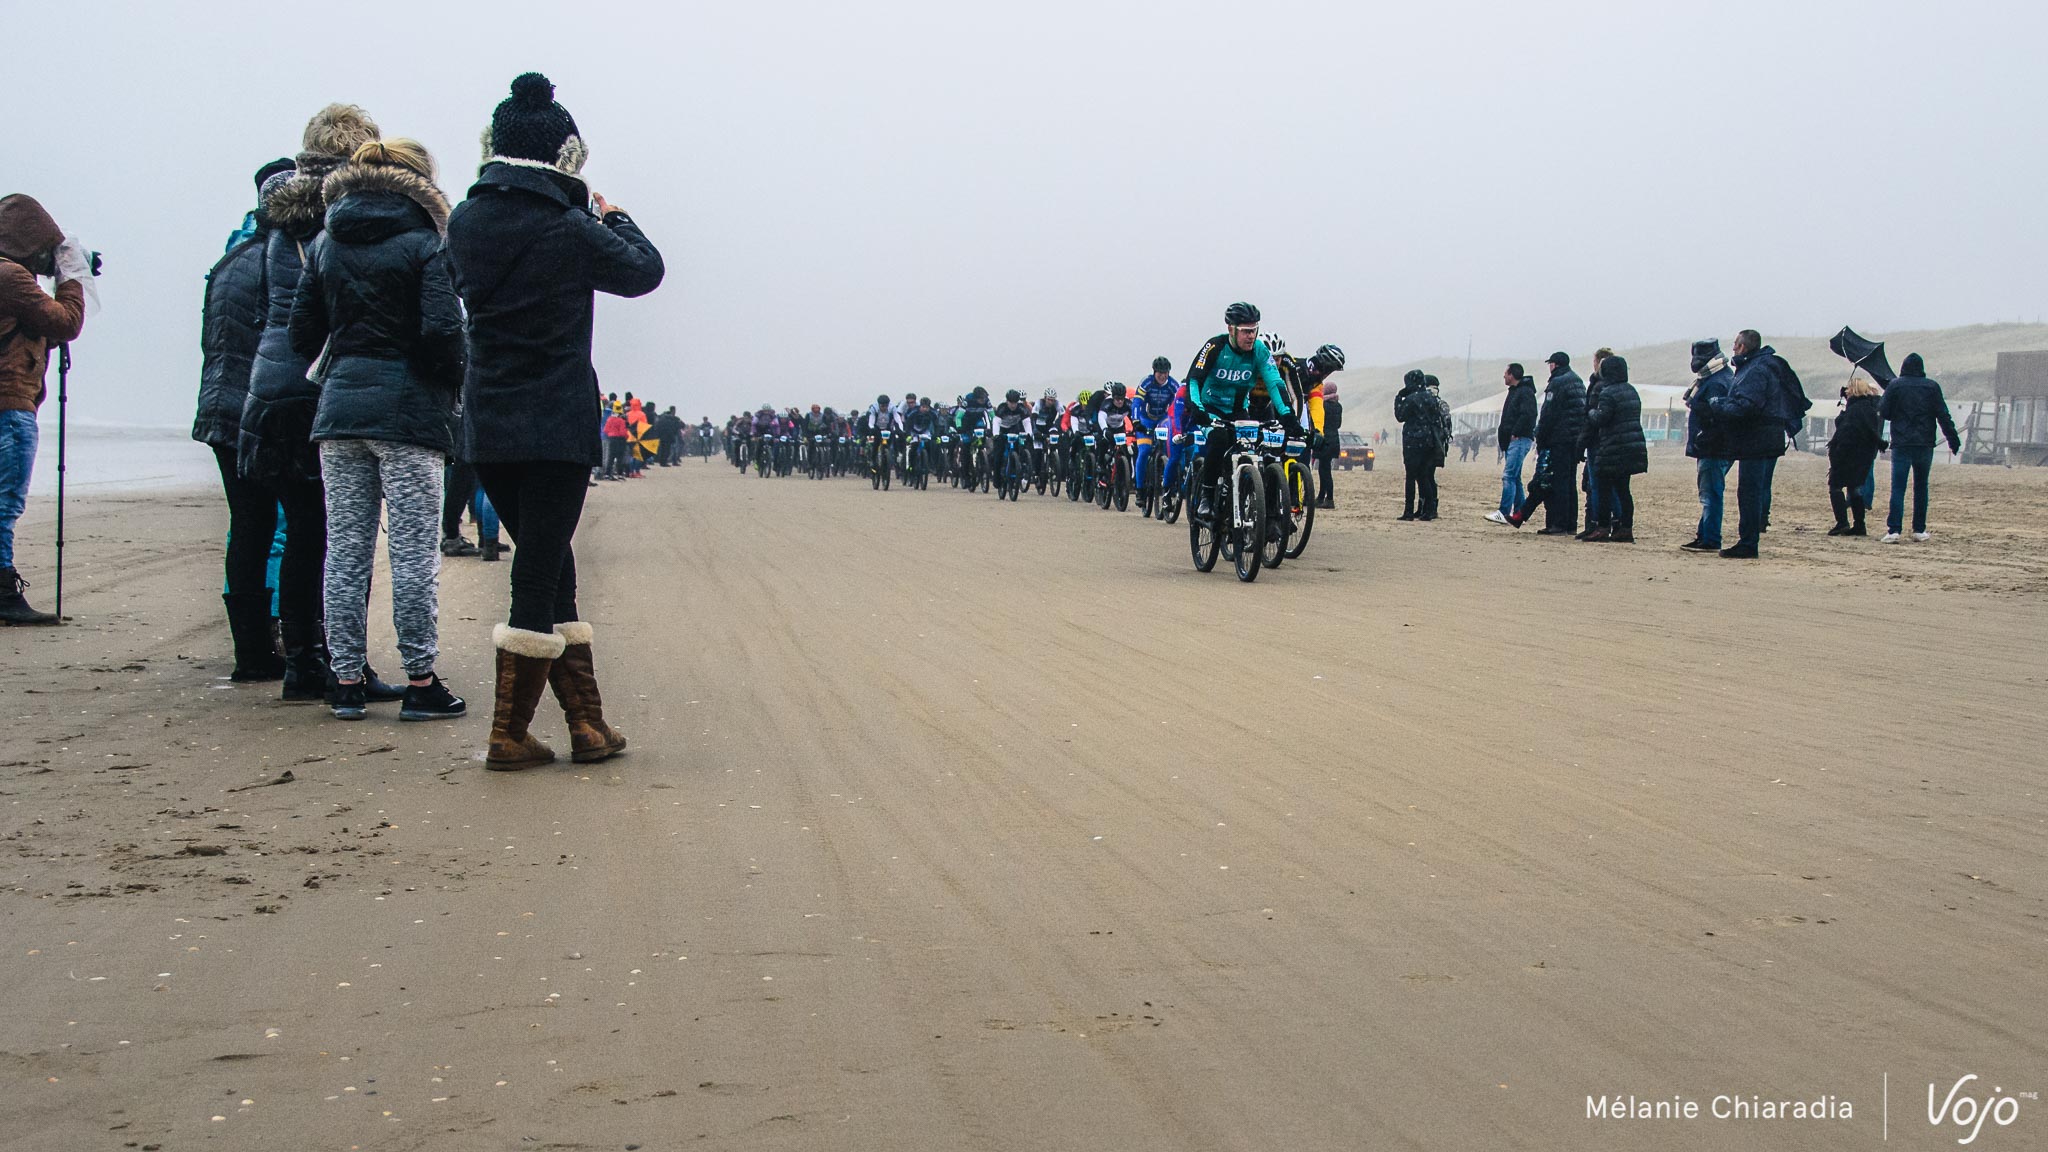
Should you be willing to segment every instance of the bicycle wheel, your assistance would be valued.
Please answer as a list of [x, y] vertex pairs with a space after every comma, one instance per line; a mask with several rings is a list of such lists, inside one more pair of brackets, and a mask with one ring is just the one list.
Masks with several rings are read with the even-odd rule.
[[1110, 489], [1115, 509], [1119, 512], [1127, 511], [1130, 503], [1131, 487], [1129, 467], [1125, 459], [1120, 454], [1113, 462]]
[[1284, 483], [1281, 469], [1277, 466], [1269, 464], [1261, 468], [1262, 483], [1275, 499], [1265, 518], [1265, 530], [1259, 548], [1262, 566], [1276, 569], [1284, 562], [1292, 525], [1284, 505]]
[[1305, 550], [1311, 534], [1316, 510], [1315, 490], [1307, 469], [1297, 462], [1289, 461], [1287, 486], [1285, 496], [1291, 507], [1297, 510], [1293, 516], [1295, 528], [1286, 553], [1287, 559], [1299, 559]]
[[1213, 515], [1207, 518], [1192, 514], [1189, 518], [1190, 530], [1190, 547], [1195, 568], [1199, 572], [1208, 573], [1215, 566], [1224, 534], [1218, 527], [1218, 518]]
[[1258, 467], [1246, 462], [1236, 469], [1232, 483], [1230, 512], [1235, 571], [1239, 580], [1248, 583], [1256, 580], [1262, 563], [1261, 548], [1267, 527], [1266, 507], [1263, 482]]

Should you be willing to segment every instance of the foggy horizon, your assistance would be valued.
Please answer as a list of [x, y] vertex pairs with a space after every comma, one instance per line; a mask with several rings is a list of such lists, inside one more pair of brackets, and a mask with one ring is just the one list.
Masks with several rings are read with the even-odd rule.
[[1074, 379], [1137, 379], [1160, 353], [1181, 369], [1233, 299], [1252, 300], [1298, 350], [1334, 341], [1357, 367], [1443, 356], [1507, 359], [1761, 329], [1767, 335], [1935, 328], [2040, 316], [2048, 230], [2033, 203], [2044, 166], [2018, 129], [2048, 89], [2028, 58], [2048, 15], [2004, 5], [1723, 5], [1706, 17], [1646, 15], [1631, 4], [1567, 3], [1527, 12], [1467, 4], [1381, 14], [1336, 5], [1044, 4], [1002, 12], [895, 3], [860, 11], [794, 4], [688, 14], [611, 7], [579, 20], [542, 6], [405, 6], [356, 4], [348, 20], [245, 3], [209, 6], [203, 21], [163, 7], [37, 8], [11, 17], [18, 43], [89, 49], [87, 76], [16, 82], [17, 140], [0, 192], [28, 192], [108, 261], [100, 310], [74, 347], [70, 414], [86, 423], [187, 423], [198, 385], [201, 279], [254, 199], [254, 169], [296, 151], [306, 118], [329, 101], [361, 104], [388, 135], [420, 138], [441, 162], [441, 186], [458, 200], [476, 174], [479, 131], [520, 71], [546, 72], [591, 146], [589, 185], [632, 213], [667, 260], [668, 280], [649, 298], [600, 302], [595, 357], [603, 386], [716, 418], [759, 404], [828, 403]]

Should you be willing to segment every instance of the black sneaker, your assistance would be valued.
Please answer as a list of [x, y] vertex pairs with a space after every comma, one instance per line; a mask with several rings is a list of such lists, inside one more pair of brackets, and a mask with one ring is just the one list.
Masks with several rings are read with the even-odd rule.
[[1681, 550], [1696, 552], [1718, 552], [1720, 547], [1718, 543], [1712, 543], [1696, 538], [1680, 546]]
[[420, 721], [460, 717], [466, 714], [466, 701], [449, 692], [437, 674], [430, 674], [430, 683], [424, 686], [409, 685], [405, 690], [399, 718], [406, 721]]
[[1753, 545], [1746, 546], [1738, 544], [1738, 545], [1720, 550], [1719, 557], [1729, 559], [1758, 559], [1758, 549]]
[[440, 551], [443, 556], [452, 557], [472, 557], [479, 554], [479, 549], [458, 535], [443, 539], [440, 545]]
[[367, 699], [365, 683], [360, 681], [353, 683], [335, 683], [329, 696], [329, 701], [334, 717], [343, 720], [363, 720], [367, 713]]
[[366, 663], [363, 670], [363, 682], [368, 701], [372, 703], [383, 703], [401, 700], [407, 695], [405, 689], [383, 681], [374, 670]]

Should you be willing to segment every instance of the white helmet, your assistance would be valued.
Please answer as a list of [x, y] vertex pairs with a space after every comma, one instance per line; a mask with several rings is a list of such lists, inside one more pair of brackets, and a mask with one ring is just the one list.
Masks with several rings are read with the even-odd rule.
[[1258, 338], [1266, 345], [1270, 353], [1276, 357], [1285, 354], [1286, 348], [1284, 340], [1277, 332], [1265, 331], [1260, 334]]

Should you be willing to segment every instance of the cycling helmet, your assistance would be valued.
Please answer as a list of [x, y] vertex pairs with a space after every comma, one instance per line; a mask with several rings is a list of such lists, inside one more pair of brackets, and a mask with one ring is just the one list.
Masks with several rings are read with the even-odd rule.
[[1341, 371], [1345, 365], [1345, 354], [1341, 348], [1333, 344], [1325, 344], [1318, 348], [1312, 358], [1329, 372]]
[[1088, 390], [1082, 390], [1077, 395], [1075, 403], [1079, 406], [1086, 407], [1093, 397], [1093, 393]]
[[1165, 372], [1170, 372], [1172, 366], [1171, 361], [1166, 357], [1160, 356], [1155, 358], [1152, 364], [1152, 369], [1154, 373]]
[[1057, 402], [1057, 391], [1055, 388], [1047, 387], [1042, 394], [1042, 399]]
[[1267, 346], [1270, 353], [1277, 357], [1286, 354], [1286, 345], [1284, 339], [1276, 333], [1269, 331], [1261, 334], [1260, 338]]
[[881, 406], [887, 406], [890, 402], [890, 397], [886, 394], [880, 394], [877, 398], [876, 403]]
[[1108, 386], [1110, 394], [1113, 399], [1122, 399], [1126, 397], [1127, 391], [1126, 386], [1120, 382], [1111, 382]]
[[1224, 318], [1227, 326], [1255, 325], [1261, 321], [1261, 315], [1257, 306], [1244, 302], [1236, 302], [1227, 307]]
[[985, 386], [976, 386], [973, 390], [972, 395], [974, 399], [984, 402], [986, 402], [989, 394]]

